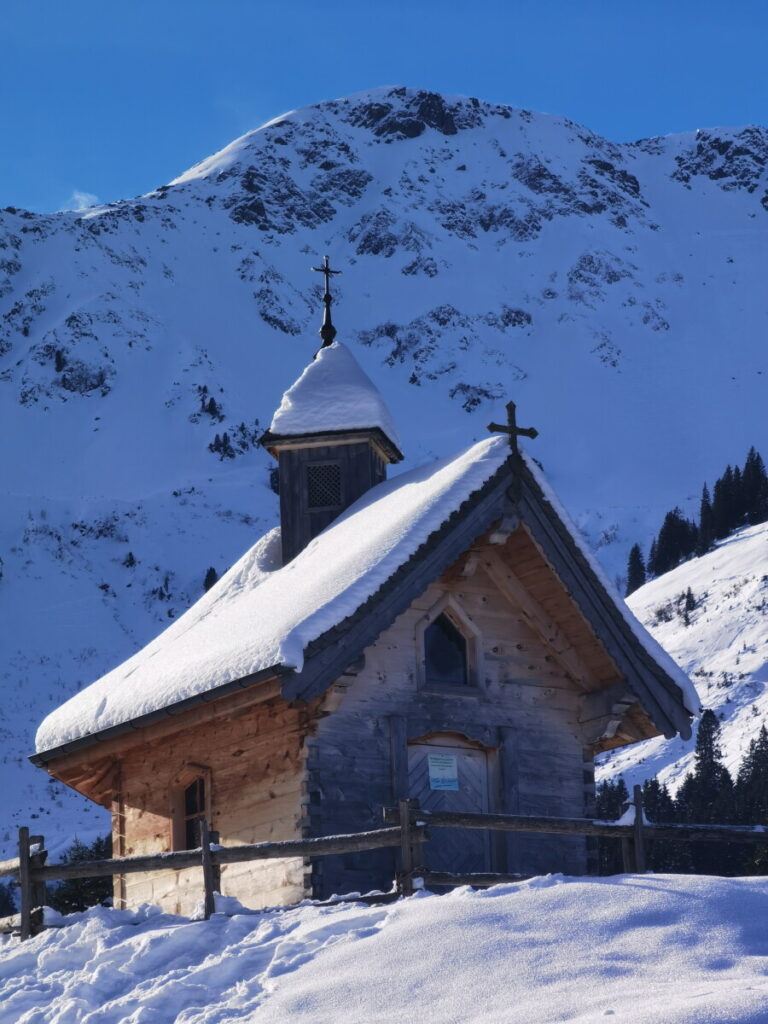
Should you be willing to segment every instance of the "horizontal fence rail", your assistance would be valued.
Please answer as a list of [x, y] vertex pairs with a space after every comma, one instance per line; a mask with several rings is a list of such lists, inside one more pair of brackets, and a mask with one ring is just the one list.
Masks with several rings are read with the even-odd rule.
[[[635, 824], [622, 825], [601, 820], [558, 818], [461, 812], [432, 812], [416, 810], [415, 819], [429, 827], [443, 827], [551, 834], [592, 836], [619, 839], [634, 837]], [[643, 822], [642, 829], [648, 839], [667, 839], [685, 841], [711, 841], [768, 844], [768, 829], [762, 826], [659, 824]], [[400, 813], [398, 808], [385, 808], [384, 822], [397, 822]]]
[[[633, 788], [634, 821], [626, 824], [589, 819], [420, 810], [413, 801], [400, 801], [397, 808], [385, 808], [382, 813], [386, 823], [400, 822], [405, 829], [407, 820], [411, 827], [483, 829], [493, 831], [567, 835], [617, 839], [621, 841], [624, 871], [643, 873], [646, 868], [645, 846], [648, 841], [659, 840], [768, 844], [768, 830], [764, 826], [652, 823], [646, 821], [643, 810], [642, 787], [636, 784]], [[437, 875], [422, 867], [419, 872], [433, 884], [442, 885], [468, 884], [463, 876], [439, 873], [449, 881], [437, 881]], [[408, 863], [423, 862], [417, 845]], [[515, 875], [497, 875], [498, 882], [515, 881]], [[409, 873], [414, 877], [420, 870], [414, 867]]]
[[424, 863], [423, 850], [433, 828], [465, 829], [610, 838], [622, 843], [624, 870], [629, 873], [645, 871], [645, 845], [647, 841], [661, 840], [768, 844], [768, 828], [762, 826], [650, 823], [644, 820], [641, 787], [633, 787], [634, 822], [625, 824], [590, 819], [421, 810], [416, 800], [401, 799], [397, 807], [383, 808], [384, 828], [340, 835], [223, 847], [218, 844], [219, 834], [209, 830], [205, 819], [200, 820], [201, 845], [198, 849], [91, 861], [48, 864], [42, 836], [30, 836], [28, 828], [19, 829], [19, 857], [0, 862], [0, 877], [15, 876], [20, 893], [20, 913], [0, 920], [0, 932], [16, 932], [24, 940], [44, 928], [45, 883], [59, 880], [115, 876], [133, 873], [196, 868], [203, 870], [204, 916], [208, 919], [215, 910], [214, 893], [221, 890], [221, 867], [227, 864], [280, 858], [329, 856], [385, 848], [400, 848], [400, 870], [396, 876], [396, 892], [406, 896], [422, 885], [448, 886], [463, 885], [485, 886], [523, 880], [525, 875], [490, 872], [462, 874], [430, 870]]
[[404, 830], [415, 845], [427, 840], [426, 827], [407, 824], [405, 830], [399, 825], [357, 833], [343, 834], [332, 836], [224, 847], [218, 845], [218, 833], [209, 831], [206, 820], [200, 819], [201, 846], [193, 850], [46, 865], [42, 837], [29, 835], [29, 829], [19, 829], [19, 857], [0, 862], [2, 876], [15, 876], [20, 893], [20, 913], [0, 919], [0, 933], [15, 932], [24, 940], [44, 928], [42, 907], [45, 903], [45, 886], [47, 882], [74, 879], [104, 877], [154, 871], [201, 868], [203, 873], [204, 915], [207, 920], [215, 910], [214, 893], [220, 890], [220, 873], [222, 865], [270, 859], [326, 856], [401, 846]]
[[[320, 856], [400, 846], [401, 830], [399, 826], [371, 831], [327, 837], [214, 848], [210, 848], [210, 859], [215, 866], [267, 859]], [[202, 847], [192, 850], [64, 864], [49, 865], [29, 872], [33, 881], [48, 881], [66, 879], [96, 877], [170, 869], [177, 870], [200, 866]], [[420, 828], [418, 834], [423, 834], [426, 829]]]

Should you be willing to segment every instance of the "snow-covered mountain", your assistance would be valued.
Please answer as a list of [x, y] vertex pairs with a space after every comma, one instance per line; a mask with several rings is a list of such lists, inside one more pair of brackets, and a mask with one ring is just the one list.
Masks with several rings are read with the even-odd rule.
[[310, 271], [326, 252], [337, 269], [335, 317], [339, 333], [380, 387], [395, 418], [409, 466], [477, 440], [513, 396], [522, 422], [541, 433], [530, 446], [613, 576], [623, 570], [628, 545], [658, 529], [662, 515], [754, 445], [765, 448], [766, 230], [768, 226], [768, 132], [760, 127], [706, 131], [618, 146], [567, 120], [467, 99], [399, 88], [382, 89], [292, 112], [265, 125], [146, 196], [78, 213], [38, 215], [8, 207], [0, 216], [0, 374], [4, 459], [0, 538], [4, 695], [0, 848], [20, 822], [36, 824], [49, 835], [104, 829], [106, 816], [66, 793], [26, 762], [35, 726], [50, 708], [133, 652], [200, 595], [207, 569], [224, 570], [277, 519], [268, 455], [255, 443], [281, 396], [316, 349], [320, 312], [318, 276]]
[[[768, 727], [768, 523], [743, 529], [720, 543], [714, 551], [686, 562], [634, 592], [627, 601], [636, 615], [688, 674], [696, 686], [703, 706], [714, 710], [721, 722], [720, 742], [724, 762], [734, 777], [751, 741], [764, 723]], [[604, 760], [600, 777], [622, 774], [628, 786], [656, 775], [674, 791], [688, 770], [692, 770], [695, 735], [689, 741], [654, 739], [616, 752]]]

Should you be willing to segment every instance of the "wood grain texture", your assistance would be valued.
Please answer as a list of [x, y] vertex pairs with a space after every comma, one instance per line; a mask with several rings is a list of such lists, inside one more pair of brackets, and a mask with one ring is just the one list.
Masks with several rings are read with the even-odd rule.
[[[434, 734], [448, 734], [476, 744], [495, 759], [496, 781], [488, 784], [488, 804], [494, 810], [581, 816], [584, 805], [583, 759], [585, 743], [578, 719], [580, 692], [561, 665], [546, 660], [550, 650], [535, 630], [518, 614], [480, 564], [469, 580], [449, 572], [445, 579], [428, 586], [365, 653], [365, 665], [340, 697], [336, 693], [334, 713], [318, 720], [308, 788], [322, 796], [311, 809], [313, 834], [375, 827], [383, 805], [401, 796], [408, 748]], [[447, 591], [476, 626], [483, 648], [484, 678], [461, 695], [418, 688], [418, 623]], [[585, 842], [564, 837], [530, 841], [524, 837], [512, 836], [490, 844], [487, 867], [530, 874], [546, 864], [546, 870], [583, 871], [586, 865]], [[361, 854], [358, 858], [331, 858], [313, 866], [314, 891], [318, 899], [364, 885], [388, 889], [396, 867], [393, 857]]]
[[[356, 440], [318, 446], [280, 448], [279, 455], [281, 538], [283, 564], [287, 564], [318, 534], [363, 494], [386, 477], [385, 465], [377, 448], [368, 440]], [[333, 509], [313, 509], [309, 507], [307, 497], [307, 470], [309, 466], [331, 463], [339, 466], [341, 479], [341, 503]]]
[[[113, 820], [113, 834], [119, 841], [118, 850], [127, 856], [160, 854], [171, 850], [175, 817], [179, 805], [172, 800], [175, 787], [197, 773], [207, 772], [212, 828], [219, 832], [224, 847], [301, 837], [305, 804], [304, 783], [304, 738], [307, 732], [308, 708], [292, 708], [279, 697], [238, 709], [236, 716], [221, 715], [124, 751], [120, 761], [120, 793]], [[222, 868], [222, 890], [252, 907], [295, 902], [305, 895], [303, 856], [269, 862], [232, 864]], [[169, 912], [189, 914], [203, 896], [199, 866], [180, 870], [119, 877], [115, 887], [128, 907], [145, 902], [157, 903]]]

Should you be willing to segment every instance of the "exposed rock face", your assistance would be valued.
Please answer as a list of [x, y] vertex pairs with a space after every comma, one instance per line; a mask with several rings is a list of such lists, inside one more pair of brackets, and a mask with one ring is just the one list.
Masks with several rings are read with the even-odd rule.
[[618, 146], [569, 121], [465, 98], [395, 87], [289, 112], [146, 196], [79, 213], [37, 215], [10, 207], [0, 214], [0, 378], [6, 458], [1, 522], [0, 613], [13, 641], [3, 671], [7, 703], [3, 755], [15, 795], [0, 816], [7, 825], [50, 811], [42, 774], [22, 765], [35, 723], [49, 706], [127, 656], [199, 595], [209, 567], [221, 572], [276, 519], [275, 480], [257, 438], [280, 395], [314, 351], [321, 303], [315, 267], [326, 252], [343, 275], [334, 280], [338, 332], [381, 387], [412, 462], [452, 451], [476, 439], [510, 396], [541, 433], [534, 446], [572, 513], [585, 525], [611, 572], [622, 569], [628, 544], [658, 530], [660, 516], [756, 443], [765, 449], [766, 240], [768, 233], [768, 134], [764, 129], [712, 130]]

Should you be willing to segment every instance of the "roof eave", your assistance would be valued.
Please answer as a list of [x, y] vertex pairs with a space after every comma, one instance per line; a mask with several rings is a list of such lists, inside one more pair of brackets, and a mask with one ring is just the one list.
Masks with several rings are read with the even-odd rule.
[[210, 703], [221, 698], [277, 677], [289, 676], [295, 671], [287, 666], [277, 665], [223, 684], [213, 689], [191, 696], [166, 707], [155, 710], [97, 732], [83, 736], [54, 748], [29, 755], [28, 759], [35, 765], [42, 767], [59, 758], [146, 727], [172, 716], [180, 715], [201, 705]]
[[649, 716], [667, 739], [679, 734], [684, 739], [690, 738], [692, 716], [685, 706], [682, 693], [677, 683], [644, 647], [633, 631], [572, 537], [544, 495], [530, 470], [523, 463], [521, 477], [520, 515], [535, 540], [613, 660]]
[[403, 460], [404, 456], [398, 447], [380, 427], [366, 427], [346, 430], [321, 431], [298, 434], [277, 434], [267, 430], [259, 439], [259, 444], [267, 449], [276, 458], [280, 448], [327, 444], [350, 443], [366, 439], [372, 440], [381, 450], [386, 459], [393, 464]]

